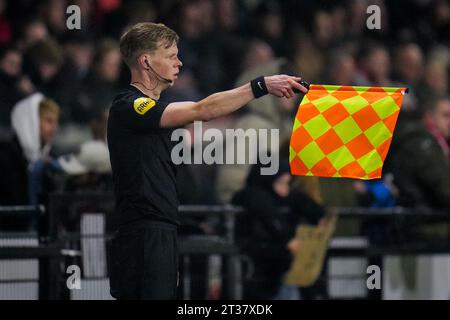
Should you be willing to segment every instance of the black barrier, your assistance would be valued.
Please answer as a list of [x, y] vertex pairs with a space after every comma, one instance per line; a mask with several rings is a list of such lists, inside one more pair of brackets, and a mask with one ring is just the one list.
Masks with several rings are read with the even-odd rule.
[[[106, 258], [98, 259], [106, 250], [106, 244], [115, 227], [114, 198], [111, 194], [95, 193], [59, 193], [51, 195], [47, 210], [41, 206], [37, 207], [0, 207], [0, 215], [39, 217], [38, 245], [34, 247], [0, 247], [0, 260], [15, 259], [39, 259], [39, 299], [74, 299], [107, 298], [107, 273]], [[204, 257], [203, 262], [215, 264], [218, 260], [225, 271], [221, 276], [225, 290], [220, 297], [228, 299], [241, 299], [244, 275], [241, 264], [251, 264], [246, 257], [241, 254], [240, 249], [235, 240], [236, 215], [246, 214], [242, 208], [229, 205], [181, 205], [179, 210], [184, 220], [220, 217], [223, 229], [219, 235], [203, 235], [193, 234], [180, 236], [180, 265], [183, 270], [183, 280], [180, 298], [186, 299], [195, 298], [191, 289], [193, 283], [198, 280], [192, 271], [197, 267], [196, 257]], [[386, 222], [401, 231], [390, 242], [378, 243], [363, 242], [359, 245], [340, 244], [332, 239], [328, 252], [328, 257], [364, 257], [379, 263], [381, 257], [387, 254], [425, 254], [450, 253], [450, 241], [438, 242], [409, 238], [403, 234], [401, 229], [411, 221], [418, 223], [449, 222], [450, 213], [435, 211], [426, 208], [412, 209], [397, 207], [380, 209], [368, 208], [328, 208], [339, 216], [339, 221], [354, 219], [361, 223], [373, 220]], [[69, 290], [67, 282], [68, 277], [67, 268], [71, 265], [82, 266], [83, 283], [91, 282], [93, 288], [101, 283], [98, 295], [81, 294], [75, 290]], [[96, 230], [88, 229], [93, 221], [101, 221]], [[369, 298], [381, 298], [381, 290], [368, 295]], [[82, 230], [83, 222], [88, 230]], [[205, 293], [204, 298], [216, 298], [209, 296]], [[289, 212], [285, 207], [281, 212]], [[92, 219], [87, 222], [86, 217]]]
[[[1, 221], [6, 223], [0, 225], [0, 260], [3, 264], [3, 268], [7, 266], [18, 274], [16, 277], [11, 279], [7, 274], [2, 274], [4, 278], [0, 279], [0, 284], [11, 283], [39, 283], [35, 293], [39, 299], [45, 300], [58, 298], [57, 293], [53, 290], [56, 286], [58, 271], [57, 267], [61, 257], [61, 248], [57, 242], [51, 241], [47, 233], [49, 228], [44, 206], [0, 206], [0, 215]], [[33, 278], [28, 278], [18, 277], [20, 273], [25, 274], [34, 274]], [[11, 230], [11, 226], [20, 226], [20, 232], [15, 232]], [[33, 262], [37, 260], [39, 262], [33, 266]], [[22, 272], [15, 269], [22, 267]], [[8, 297], [8, 293], [2, 291], [2, 296], [4, 293]], [[29, 293], [29, 297], [33, 297], [33, 293]], [[4, 229], [6, 225], [9, 229]], [[11, 298], [15, 298], [12, 294]]]

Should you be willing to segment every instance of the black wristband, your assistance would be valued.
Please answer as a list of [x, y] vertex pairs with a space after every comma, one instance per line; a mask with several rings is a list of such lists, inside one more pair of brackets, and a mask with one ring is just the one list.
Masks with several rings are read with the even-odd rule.
[[264, 78], [264, 76], [260, 76], [260, 77], [254, 79], [250, 82], [252, 91], [254, 95], [255, 98], [258, 98], [267, 94], [268, 94], [268, 92]]

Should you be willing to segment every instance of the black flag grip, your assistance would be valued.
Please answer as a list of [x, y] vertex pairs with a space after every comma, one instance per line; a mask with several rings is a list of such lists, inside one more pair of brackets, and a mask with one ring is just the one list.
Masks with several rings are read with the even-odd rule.
[[[307, 82], [303, 80], [299, 80], [301, 81], [298, 81], [298, 83], [305, 87], [308, 91], [310, 87], [310, 84]], [[293, 88], [294, 93], [302, 93], [302, 92], [295, 88]]]

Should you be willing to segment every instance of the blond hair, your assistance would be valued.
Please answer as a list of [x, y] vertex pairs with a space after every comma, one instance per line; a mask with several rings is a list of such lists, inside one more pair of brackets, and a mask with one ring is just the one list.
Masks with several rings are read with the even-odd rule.
[[43, 114], [46, 113], [53, 113], [59, 116], [61, 111], [59, 105], [53, 100], [47, 97], [44, 97], [40, 103], [39, 106], [39, 115], [41, 118]]
[[137, 58], [142, 54], [146, 52], [150, 53], [156, 50], [161, 45], [167, 48], [178, 42], [179, 38], [176, 32], [161, 23], [151, 23], [149, 22], [145, 23], [139, 23], [133, 26], [120, 37], [120, 51], [125, 62], [130, 69], [137, 67]]

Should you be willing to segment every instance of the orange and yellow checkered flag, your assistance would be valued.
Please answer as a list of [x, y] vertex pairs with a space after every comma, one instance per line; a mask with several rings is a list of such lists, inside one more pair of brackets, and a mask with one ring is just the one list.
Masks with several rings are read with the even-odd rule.
[[290, 141], [290, 163], [291, 173], [295, 175], [330, 177], [345, 177], [361, 179], [370, 179], [381, 178], [383, 164], [389, 148], [404, 95], [408, 88], [374, 87], [322, 85], [311, 85], [309, 91], [304, 97], [297, 112]]

